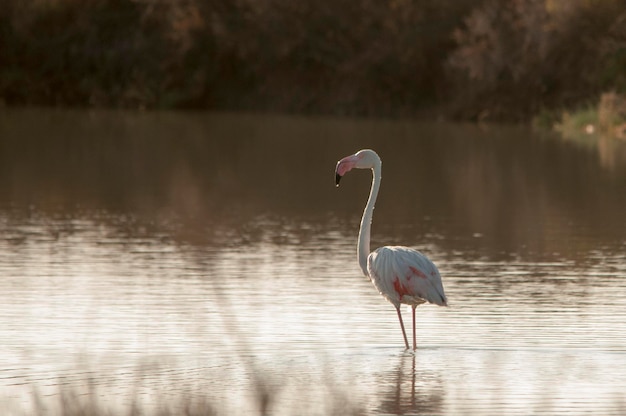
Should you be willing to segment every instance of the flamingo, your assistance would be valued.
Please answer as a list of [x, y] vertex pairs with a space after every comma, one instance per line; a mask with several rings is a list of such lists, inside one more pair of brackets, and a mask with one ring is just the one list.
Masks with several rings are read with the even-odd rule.
[[382, 162], [376, 152], [370, 149], [363, 149], [338, 161], [335, 172], [337, 188], [342, 177], [353, 168], [372, 170], [372, 184], [368, 200], [361, 221], [357, 245], [357, 256], [359, 265], [364, 275], [368, 277], [383, 297], [393, 304], [397, 312], [404, 339], [406, 349], [410, 349], [400, 309], [400, 304], [409, 304], [412, 308], [413, 350], [416, 350], [415, 314], [416, 307], [421, 304], [427, 302], [441, 306], [447, 306], [447, 301], [440, 274], [434, 263], [423, 254], [411, 248], [400, 246], [387, 246], [381, 247], [370, 253], [370, 234], [374, 207], [380, 186]]

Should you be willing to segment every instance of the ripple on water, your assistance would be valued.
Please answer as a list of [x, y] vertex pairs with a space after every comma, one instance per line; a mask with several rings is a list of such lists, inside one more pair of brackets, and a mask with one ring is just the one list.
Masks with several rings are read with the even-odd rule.
[[[337, 255], [329, 256], [317, 240], [284, 249], [281, 255], [275, 255], [276, 244], [271, 238], [249, 246], [246, 250], [232, 250], [221, 247], [188, 247], [163, 240], [119, 238], [104, 228], [86, 221], [74, 225], [73, 234], [51, 239], [33, 223], [26, 227], [29, 235], [20, 256], [0, 256], [0, 288], [6, 297], [1, 306], [0, 387], [5, 398], [26, 404], [32, 397], [32, 388], [54, 401], [64, 389], [87, 393], [93, 388], [104, 402], [115, 404], [114, 396], [129, 405], [138, 398], [145, 403], [173, 402], [184, 397], [206, 398], [225, 405], [228, 412], [258, 414], [258, 394], [266, 389], [271, 392], [278, 414], [292, 414], [303, 408], [328, 410], [339, 403], [367, 414], [573, 414], [587, 413], [618, 414], [624, 409], [626, 305], [626, 275], [619, 259], [606, 253], [583, 265], [571, 262], [440, 262], [451, 307], [419, 306], [417, 317], [419, 351], [405, 353], [395, 311], [354, 268], [343, 266], [354, 262], [353, 253], [338, 242]], [[0, 245], [5, 254], [16, 251], [14, 239]], [[25, 230], [10, 231], [19, 237]]]

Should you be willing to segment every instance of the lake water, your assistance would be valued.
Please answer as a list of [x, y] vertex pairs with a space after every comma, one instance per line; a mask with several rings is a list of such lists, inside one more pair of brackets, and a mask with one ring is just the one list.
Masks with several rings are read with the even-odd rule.
[[[375, 121], [259, 115], [3, 110], [0, 114], [0, 405], [2, 415], [67, 414], [73, 403], [128, 415], [134, 409], [177, 412], [198, 405], [221, 414], [324, 415], [477, 414], [481, 415], [613, 415], [626, 413], [626, 145], [615, 141], [569, 141], [523, 128], [398, 121]], [[395, 311], [360, 273], [356, 258], [356, 235], [372, 177], [368, 171], [350, 172], [337, 190], [333, 183], [336, 160], [367, 146], [376, 149], [383, 160], [383, 182], [373, 221], [373, 246], [398, 243], [422, 250], [439, 266], [451, 307], [419, 306], [416, 352], [405, 350]]]

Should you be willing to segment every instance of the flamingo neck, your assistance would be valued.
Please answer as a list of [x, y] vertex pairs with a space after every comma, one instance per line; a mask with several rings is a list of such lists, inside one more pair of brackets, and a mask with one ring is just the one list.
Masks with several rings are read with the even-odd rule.
[[357, 252], [359, 264], [365, 276], [369, 276], [367, 265], [367, 261], [370, 251], [370, 246], [371, 224], [373, 216], [373, 212], [379, 189], [381, 180], [381, 173], [382, 163], [378, 159], [372, 168], [372, 184], [368, 200], [361, 221], [358, 241], [357, 246]]

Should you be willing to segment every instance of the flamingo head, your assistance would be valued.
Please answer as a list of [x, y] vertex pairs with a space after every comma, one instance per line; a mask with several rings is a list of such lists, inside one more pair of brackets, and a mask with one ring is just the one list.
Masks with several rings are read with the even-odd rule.
[[341, 179], [346, 173], [354, 168], [361, 169], [373, 169], [376, 165], [380, 165], [381, 161], [378, 155], [372, 149], [363, 149], [352, 155], [345, 157], [338, 161], [335, 172], [336, 174], [336, 186], [338, 187]]

